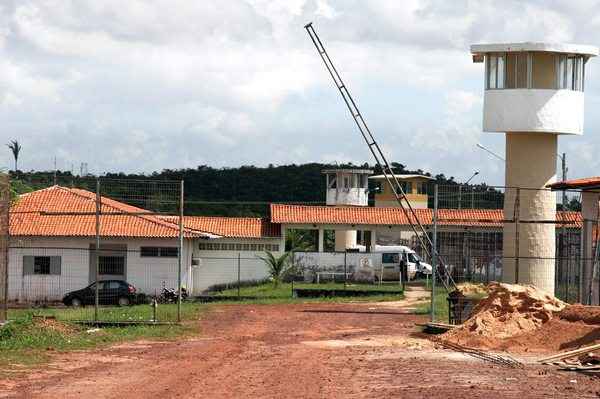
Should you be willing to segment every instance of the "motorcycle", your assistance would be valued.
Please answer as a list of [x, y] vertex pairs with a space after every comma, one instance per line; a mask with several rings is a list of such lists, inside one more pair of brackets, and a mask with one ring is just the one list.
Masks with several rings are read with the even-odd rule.
[[[167, 288], [163, 286], [162, 290], [160, 294], [156, 299], [157, 303], [177, 303], [179, 296], [179, 292], [171, 288]], [[183, 286], [181, 289], [181, 297], [182, 301], [188, 299], [188, 294], [186, 289]]]

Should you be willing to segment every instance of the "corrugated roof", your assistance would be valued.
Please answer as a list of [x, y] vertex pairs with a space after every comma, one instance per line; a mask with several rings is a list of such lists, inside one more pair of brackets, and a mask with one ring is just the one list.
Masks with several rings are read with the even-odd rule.
[[[15, 236], [48, 236], [65, 237], [69, 236], [90, 237], [95, 236], [96, 232], [95, 204], [96, 194], [89, 191], [59, 186], [53, 186], [48, 188], [21, 195], [17, 203], [11, 207], [10, 224], [10, 235]], [[101, 216], [100, 235], [106, 237], [172, 238], [178, 237], [179, 232], [176, 226], [151, 214], [143, 215], [149, 211], [101, 196], [101, 211], [107, 214]], [[195, 237], [203, 235], [190, 231], [184, 231], [185, 237]], [[139, 213], [135, 215], [128, 215], [124, 213]]]
[[[274, 224], [265, 219], [245, 217], [222, 217], [200, 216], [184, 216], [184, 227], [194, 230], [224, 237], [247, 238], [276, 238], [281, 236], [280, 224]], [[178, 223], [178, 217], [174, 216], [161, 217], [173, 223]]]

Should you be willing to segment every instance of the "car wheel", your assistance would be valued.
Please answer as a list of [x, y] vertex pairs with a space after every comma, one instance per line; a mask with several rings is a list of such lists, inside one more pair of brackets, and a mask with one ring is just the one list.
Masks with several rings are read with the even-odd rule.
[[83, 304], [81, 300], [82, 299], [77, 298], [73, 298], [72, 300], [71, 298], [70, 305], [73, 307], [81, 307]]
[[120, 297], [118, 300], [118, 305], [121, 306], [128, 306], [130, 304], [130, 300], [126, 297]]

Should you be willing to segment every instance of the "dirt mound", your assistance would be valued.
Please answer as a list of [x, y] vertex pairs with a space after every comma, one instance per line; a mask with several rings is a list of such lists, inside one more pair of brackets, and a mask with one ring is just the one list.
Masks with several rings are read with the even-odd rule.
[[600, 324], [600, 306], [586, 306], [579, 304], [574, 304], [566, 307], [559, 315], [560, 319], [565, 320], [571, 322], [582, 322], [586, 324], [590, 324], [595, 325]]
[[461, 283], [457, 285], [457, 289], [465, 296], [476, 296], [483, 295], [487, 294], [487, 287], [483, 284], [477, 284], [466, 282], [465, 283]]
[[460, 326], [444, 334], [442, 338], [468, 346], [473, 343], [481, 344], [482, 338], [497, 339], [508, 338], [536, 330], [542, 325], [550, 320], [556, 312], [560, 312], [567, 304], [532, 286], [527, 286], [498, 283], [490, 283], [487, 288], [489, 295], [480, 301], [478, 305], [474, 308], [472, 317]]
[[42, 328], [48, 330], [54, 331], [61, 334], [67, 335], [76, 333], [78, 331], [75, 327], [52, 318], [36, 317], [32, 320], [35, 327]]

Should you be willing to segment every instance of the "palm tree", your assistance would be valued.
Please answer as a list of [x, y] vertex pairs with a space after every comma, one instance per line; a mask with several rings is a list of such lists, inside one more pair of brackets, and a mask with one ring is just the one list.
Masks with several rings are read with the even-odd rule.
[[314, 243], [314, 238], [309, 231], [298, 229], [288, 229], [285, 236], [286, 240], [286, 247], [289, 251], [296, 252], [303, 252], [312, 250], [316, 250]]
[[269, 275], [274, 283], [275, 288], [277, 288], [279, 284], [286, 274], [290, 272], [292, 269], [287, 261], [292, 252], [286, 252], [279, 256], [275, 256], [271, 251], [265, 251], [266, 255], [265, 257], [258, 257], [264, 261], [267, 266], [269, 270]]
[[15, 161], [15, 173], [17, 172], [18, 168], [18, 158], [22, 147], [21, 146], [17, 140], [12, 140], [7, 146], [9, 147], [13, 154]]

